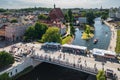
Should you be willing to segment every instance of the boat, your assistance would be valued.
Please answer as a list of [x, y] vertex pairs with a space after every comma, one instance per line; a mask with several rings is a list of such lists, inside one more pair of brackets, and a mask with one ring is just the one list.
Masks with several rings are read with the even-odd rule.
[[98, 39], [94, 39], [93, 43], [96, 44], [98, 41]]

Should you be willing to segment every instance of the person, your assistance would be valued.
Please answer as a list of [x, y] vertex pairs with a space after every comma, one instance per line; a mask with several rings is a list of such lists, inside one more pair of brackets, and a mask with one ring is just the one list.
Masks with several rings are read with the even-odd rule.
[[82, 69], [82, 63], [80, 66], [80, 69]]

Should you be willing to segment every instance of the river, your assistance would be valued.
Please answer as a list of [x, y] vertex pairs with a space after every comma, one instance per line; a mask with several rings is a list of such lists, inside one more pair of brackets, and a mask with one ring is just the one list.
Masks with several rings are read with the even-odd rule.
[[[111, 36], [111, 32], [109, 27], [106, 25], [101, 23], [101, 19], [100, 18], [96, 18], [95, 21], [94, 27], [95, 27], [94, 37], [93, 38], [89, 40], [85, 40], [81, 39], [81, 37], [83, 30], [78, 30], [80, 29], [76, 28], [75, 37], [74, 41], [71, 43], [75, 45], [85, 46], [89, 49], [97, 48], [102, 49], [107, 49], [109, 45]], [[97, 44], [93, 44], [94, 39], [98, 39], [98, 43]]]

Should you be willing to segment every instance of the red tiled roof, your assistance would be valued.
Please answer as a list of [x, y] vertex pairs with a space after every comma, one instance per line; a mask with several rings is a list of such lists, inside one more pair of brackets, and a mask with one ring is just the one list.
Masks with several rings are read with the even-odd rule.
[[50, 19], [56, 21], [57, 20], [58, 21], [62, 19], [63, 18], [64, 20], [64, 16], [60, 8], [55, 8], [51, 10], [49, 14]]

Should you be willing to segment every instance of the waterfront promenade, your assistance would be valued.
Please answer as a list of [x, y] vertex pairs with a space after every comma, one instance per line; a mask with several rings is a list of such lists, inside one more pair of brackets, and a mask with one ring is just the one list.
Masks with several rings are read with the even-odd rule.
[[106, 21], [104, 21], [105, 24], [110, 27], [111, 33], [111, 38], [110, 43], [108, 47], [108, 50], [113, 51], [115, 51], [116, 45], [117, 34], [117, 30], [114, 28], [116, 27]]

